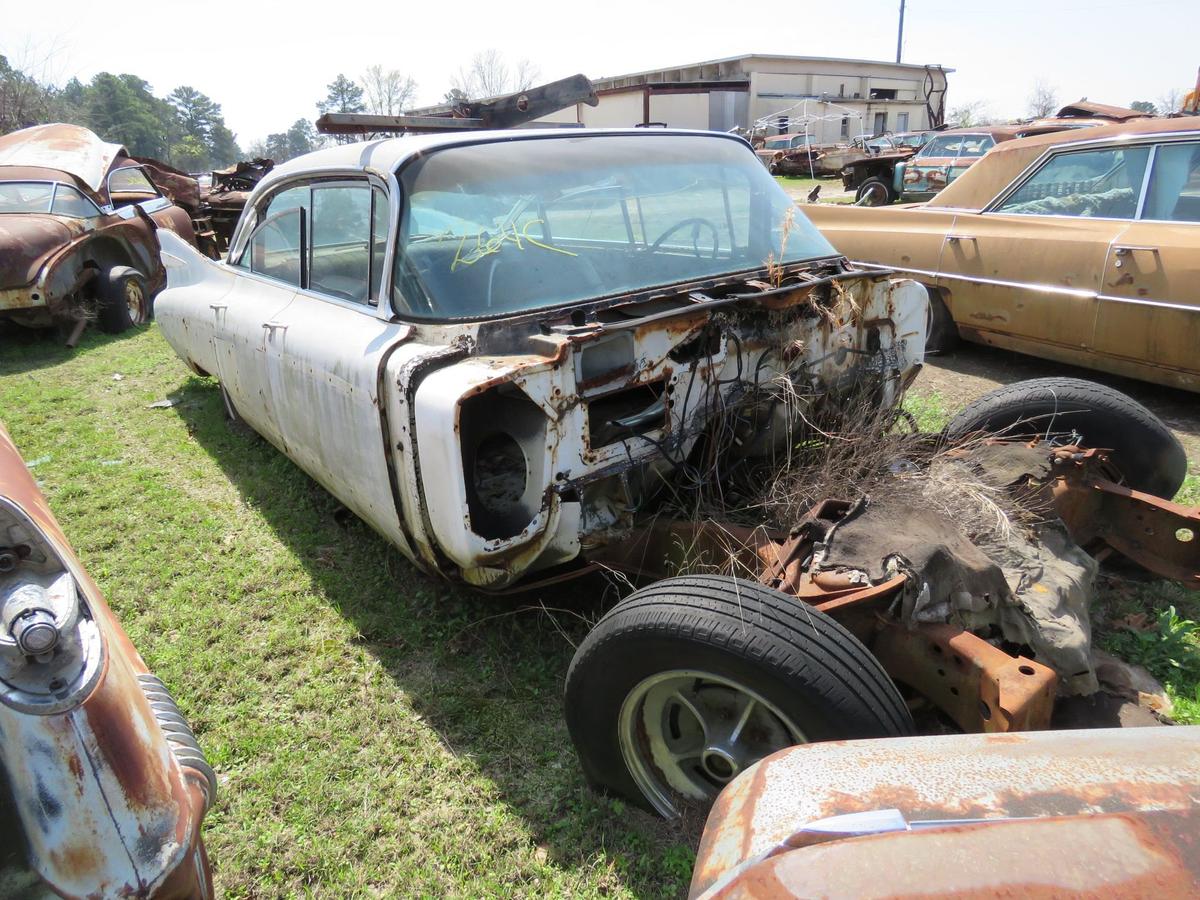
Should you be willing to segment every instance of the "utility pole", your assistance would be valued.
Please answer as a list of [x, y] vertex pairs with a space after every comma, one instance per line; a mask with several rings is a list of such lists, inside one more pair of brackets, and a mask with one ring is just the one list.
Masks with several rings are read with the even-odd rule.
[[902, 47], [904, 26], [905, 6], [905, 0], [901, 0], [900, 5], [899, 25], [898, 34], [896, 54], [896, 64], [901, 62]]

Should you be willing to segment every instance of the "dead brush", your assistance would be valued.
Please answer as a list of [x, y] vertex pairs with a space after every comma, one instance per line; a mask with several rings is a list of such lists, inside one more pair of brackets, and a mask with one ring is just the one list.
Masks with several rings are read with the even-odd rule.
[[[740, 469], [740, 477], [703, 481], [685, 495], [676, 494], [669, 504], [669, 515], [710, 523], [719, 546], [716, 552], [709, 540], [702, 553], [680, 546], [678, 570], [754, 578], [758, 576], [737, 536], [720, 528], [722, 523], [760, 528], [779, 535], [790, 532], [824, 499], [859, 501], [931, 511], [951, 522], [986, 554], [998, 560], [1007, 548], [1028, 540], [1031, 529], [1048, 519], [1041, 493], [1012, 488], [974, 459], [993, 438], [989, 435], [975, 435], [951, 444], [938, 434], [919, 433], [901, 405], [883, 406], [872, 392], [866, 392], [843, 404], [811, 407], [786, 377], [770, 384], [794, 436], [785, 452]], [[725, 425], [710, 423], [718, 434]]]

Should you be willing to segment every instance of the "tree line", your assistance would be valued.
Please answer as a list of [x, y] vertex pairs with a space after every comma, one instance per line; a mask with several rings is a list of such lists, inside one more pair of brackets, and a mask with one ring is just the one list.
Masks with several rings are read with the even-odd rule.
[[242, 157], [234, 135], [225, 124], [219, 104], [188, 85], [179, 86], [164, 97], [155, 96], [146, 80], [132, 74], [99, 73], [86, 83], [74, 78], [61, 87], [42, 82], [12, 65], [0, 54], [0, 134], [48, 122], [65, 122], [86, 126], [106, 140], [123, 144], [133, 155], [157, 158], [184, 170], [199, 171], [229, 164]]
[[[157, 158], [185, 171], [199, 172], [227, 166], [245, 157], [265, 157], [280, 162], [324, 146], [327, 141], [349, 142], [360, 139], [354, 136], [325, 137], [317, 133], [312, 120], [300, 117], [286, 130], [252, 142], [244, 152], [224, 120], [220, 104], [191, 86], [181, 85], [163, 97], [156, 96], [150, 84], [136, 75], [101, 72], [85, 83], [73, 78], [61, 87], [42, 80], [16, 66], [0, 54], [0, 134], [48, 122], [64, 122], [86, 126], [108, 141], [125, 145], [132, 155]], [[413, 105], [418, 83], [403, 72], [373, 65], [356, 80], [339, 73], [315, 105], [318, 113], [338, 112], [398, 115]], [[450, 104], [529, 88], [540, 73], [527, 59], [510, 65], [498, 50], [481, 51], [454, 75], [443, 99]]]

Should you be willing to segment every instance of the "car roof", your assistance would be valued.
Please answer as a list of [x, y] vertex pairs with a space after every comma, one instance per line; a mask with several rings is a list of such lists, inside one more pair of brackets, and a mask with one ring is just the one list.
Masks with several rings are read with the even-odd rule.
[[101, 190], [108, 170], [119, 157], [128, 155], [122, 145], [105, 142], [91, 130], [76, 125], [55, 123], [23, 129], [0, 137], [0, 166], [33, 167], [63, 171], [74, 176], [96, 193]]
[[1200, 133], [1200, 116], [1183, 117], [1139, 119], [1121, 123], [1055, 132], [1027, 137], [998, 144], [926, 205], [934, 207], [950, 207], [964, 209], [981, 209], [1026, 168], [1051, 147], [1074, 143], [1082, 144], [1124, 137], [1163, 136], [1192, 132]]
[[316, 173], [328, 170], [374, 170], [391, 172], [408, 160], [446, 147], [527, 139], [566, 139], [604, 135], [625, 135], [653, 139], [665, 135], [687, 135], [736, 140], [749, 146], [744, 138], [721, 132], [680, 129], [585, 129], [533, 128], [529, 129], [483, 130], [415, 135], [338, 145], [315, 151], [277, 165], [256, 187], [256, 195], [280, 181], [311, 172]]

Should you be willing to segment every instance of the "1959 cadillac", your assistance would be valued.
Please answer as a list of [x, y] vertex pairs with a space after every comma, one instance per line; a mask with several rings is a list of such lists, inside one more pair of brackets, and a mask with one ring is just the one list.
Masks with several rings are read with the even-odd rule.
[[[331, 148], [281, 165], [251, 195], [225, 262], [214, 262], [167, 234], [163, 239], [169, 285], [157, 304], [162, 333], [195, 372], [218, 377], [228, 406], [424, 569], [489, 591], [525, 587], [603, 566], [658, 580], [614, 606], [579, 646], [565, 683], [567, 724], [589, 780], [668, 816], [678, 813], [677, 797], [703, 802], [754, 761], [788, 744], [833, 738], [894, 736], [913, 730], [909, 707], [888, 672], [926, 695], [969, 731], [1046, 727], [1058, 678], [1090, 686], [1086, 623], [1076, 615], [1097, 564], [1078, 547], [1038, 548], [1034, 573], [1010, 582], [994, 564], [972, 557], [970, 577], [900, 575], [885, 560], [954, 557], [932, 533], [893, 553], [897, 529], [865, 510], [882, 507], [830, 498], [782, 527], [754, 529], [722, 521], [730, 495], [759, 496], [797, 445], [819, 449], [830, 434], [810, 422], [852, 433], [873, 415], [889, 429], [898, 398], [922, 365], [928, 306], [920, 284], [852, 268], [803, 217], [742, 139], [720, 134], [638, 130], [607, 132], [501, 132], [411, 137]], [[1052, 492], [1082, 545], [1106, 539], [1086, 526], [1103, 516], [1154, 516], [1158, 534], [1199, 527], [1200, 515], [1095, 479], [1110, 457], [1075, 447], [1033, 449], [1020, 442], [1002, 472], [1024, 471]], [[1139, 450], [1174, 438], [1142, 408], [1084, 387], [1073, 423], [1111, 449], [1114, 423]], [[1037, 660], [1011, 654], [947, 619], [952, 604], [969, 605], [976, 628], [1007, 627], [1018, 645], [1038, 645]], [[1192, 578], [1194, 545], [1162, 546], [1144, 560], [1171, 577]], [[705, 552], [724, 548], [755, 575], [736, 578], [703, 567]], [[1015, 404], [1001, 397], [984, 418], [1043, 404], [1045, 391], [1034, 386]], [[878, 563], [848, 571], [836, 551], [844, 536]], [[861, 526], [887, 545], [878, 555], [855, 542]], [[896, 617], [927, 605], [936, 625]], [[1052, 606], [1048, 626], [1030, 611]]]
[[[156, 308], [165, 337], [194, 370], [219, 378], [231, 412], [235, 412], [424, 568], [484, 588], [504, 588], [527, 574], [571, 563], [628, 527], [700, 436], [717, 393], [729, 402], [782, 373], [794, 373], [803, 403], [832, 402], [867, 383], [878, 386], [878, 403], [892, 403], [921, 363], [926, 297], [918, 285], [853, 271], [796, 210], [739, 137], [641, 131], [563, 136], [543, 132], [406, 138], [333, 148], [281, 165], [259, 184], [236, 231], [227, 262], [212, 263], [178, 240], [163, 244], [170, 281]], [[769, 403], [742, 453], [762, 453], [787, 436], [767, 428], [779, 411]]]
[[[888, 411], [921, 366], [927, 310], [925, 290], [913, 282], [855, 270], [806, 221], [740, 137], [665, 131], [562, 133], [541, 130], [410, 137], [326, 149], [277, 167], [254, 189], [224, 262], [208, 261], [183, 241], [162, 237], [169, 284], [156, 305], [163, 335], [194, 371], [218, 378], [230, 413], [243, 418], [423, 569], [490, 591], [578, 574], [620, 545], [641, 558], [665, 496], [724, 480], [791, 446], [798, 423], [852, 400]], [[902, 733], [911, 727], [903, 701], [881, 667], [846, 631], [797, 639], [838, 642], [836, 677], [878, 685], [870, 695], [804, 680], [826, 668], [797, 671], [781, 658], [745, 663], [771, 618], [746, 611], [733, 642], [718, 640], [745, 590], [730, 579], [715, 579], [698, 614], [682, 599], [658, 608], [712, 625], [696, 640], [654, 616], [602, 644], [568, 681], [568, 707], [587, 721], [569, 724], [590, 779], [670, 815], [673, 807], [629, 772], [645, 771], [646, 748], [617, 748], [621, 710], [659, 710], [676, 702], [660, 690], [682, 661], [706, 668], [686, 691], [708, 685], [692, 710], [720, 717], [737, 701], [772, 694], [778, 700], [753, 704], [725, 751], [711, 756], [712, 778], [688, 781], [688, 795], [709, 798], [741, 765], [807, 735], [864, 736]], [[777, 594], [798, 629], [825, 617]], [[610, 648], [634, 655], [631, 664], [602, 661]], [[637, 650], [640, 636], [659, 642], [659, 652]], [[619, 679], [581, 674], [593, 663]]]

